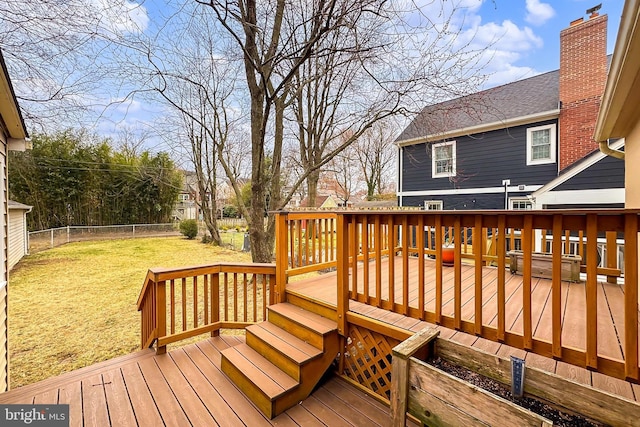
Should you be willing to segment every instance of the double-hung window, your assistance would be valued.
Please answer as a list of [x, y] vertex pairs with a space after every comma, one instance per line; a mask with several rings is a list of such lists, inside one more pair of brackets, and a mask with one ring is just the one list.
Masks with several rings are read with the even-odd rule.
[[556, 158], [556, 128], [555, 124], [527, 128], [527, 165], [546, 164], [555, 162]]
[[449, 142], [445, 142], [432, 145], [432, 178], [445, 177], [452, 177], [456, 175], [456, 144], [454, 140]]

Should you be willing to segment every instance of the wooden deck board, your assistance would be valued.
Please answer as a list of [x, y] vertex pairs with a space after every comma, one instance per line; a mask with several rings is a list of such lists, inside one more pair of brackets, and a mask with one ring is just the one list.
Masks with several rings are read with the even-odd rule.
[[67, 374], [47, 380], [47, 389], [36, 383], [0, 395], [0, 403], [68, 403], [70, 407], [70, 426], [159, 426], [218, 425], [228, 427], [241, 425], [254, 426], [363, 426], [389, 425], [389, 408], [336, 377], [330, 379], [319, 387], [317, 398], [313, 396], [270, 421], [236, 388], [220, 370], [220, 350], [244, 342], [244, 336], [220, 336], [172, 350], [163, 355], [125, 358], [121, 367], [114, 363], [103, 364], [103, 369], [85, 369], [86, 376], [73, 375], [70, 382]]
[[[512, 354], [525, 359], [528, 364], [633, 400], [640, 401], [640, 386], [598, 375], [594, 375], [586, 369], [482, 339], [464, 333], [403, 316], [399, 317], [384, 310], [355, 301], [349, 300], [349, 308], [354, 312], [417, 332], [428, 325], [440, 329], [442, 338], [449, 338], [489, 352], [507, 356]], [[601, 356], [617, 359], [621, 359], [624, 340], [624, 297], [623, 286], [603, 282], [598, 284], [598, 351]], [[563, 328], [562, 345], [584, 350], [586, 342], [585, 282], [562, 282], [561, 303]], [[551, 292], [551, 280], [532, 278], [532, 332], [534, 338], [548, 342], [552, 341]], [[508, 332], [519, 334], [523, 333], [522, 290], [523, 277], [506, 271], [505, 279], [505, 325]], [[336, 305], [337, 296], [336, 273], [328, 273], [309, 281], [289, 284], [288, 289], [330, 305]], [[482, 317], [482, 325], [497, 328], [497, 267], [483, 266], [482, 271]], [[473, 321], [475, 270], [473, 265], [462, 263], [461, 320]], [[435, 264], [433, 260], [425, 259], [424, 301], [426, 310], [433, 311], [435, 307]], [[454, 298], [453, 267], [444, 267], [443, 272], [443, 315], [453, 315]], [[416, 308], [419, 298], [417, 294], [418, 260], [412, 257], [409, 261], [409, 284], [410, 306]], [[394, 275], [396, 281], [395, 304], [402, 304], [402, 257], [396, 257]], [[388, 262], [385, 258], [381, 265], [382, 289], [383, 299], [388, 297]], [[370, 265], [370, 299], [375, 299], [375, 262]], [[361, 292], [365, 289], [362, 283], [362, 265], [359, 265], [357, 289]]]

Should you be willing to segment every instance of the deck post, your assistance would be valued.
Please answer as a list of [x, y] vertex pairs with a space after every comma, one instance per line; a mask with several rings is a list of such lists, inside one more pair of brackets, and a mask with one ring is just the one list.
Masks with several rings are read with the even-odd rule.
[[166, 354], [166, 345], [160, 345], [160, 340], [166, 336], [166, 282], [162, 281], [158, 282], [154, 280], [154, 285], [156, 288], [156, 308], [157, 330], [157, 334], [158, 342], [156, 350], [156, 354]]
[[287, 269], [289, 256], [288, 241], [287, 218], [287, 212], [279, 212], [275, 214], [276, 216], [276, 287], [275, 303], [286, 302], [286, 285], [287, 277], [286, 273]]
[[[344, 336], [348, 333], [346, 315], [349, 305], [349, 243], [348, 239], [349, 233], [349, 222], [346, 214], [338, 214], [337, 219], [337, 314], [337, 321], [338, 331], [340, 335]], [[353, 253], [354, 261], [358, 254]]]
[[401, 343], [392, 349], [392, 362], [390, 408], [390, 414], [393, 427], [404, 427], [406, 423], [409, 395], [409, 372], [410, 358], [412, 357], [425, 346], [428, 345], [436, 339], [440, 332], [434, 328], [426, 327]]

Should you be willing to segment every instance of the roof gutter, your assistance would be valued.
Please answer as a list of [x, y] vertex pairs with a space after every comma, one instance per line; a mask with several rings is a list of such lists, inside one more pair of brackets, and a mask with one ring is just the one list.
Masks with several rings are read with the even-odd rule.
[[599, 147], [600, 151], [606, 155], [619, 159], [624, 160], [625, 158], [625, 152], [620, 150], [614, 149], [609, 146], [609, 140], [604, 140], [606, 141], [600, 141], [599, 143]]

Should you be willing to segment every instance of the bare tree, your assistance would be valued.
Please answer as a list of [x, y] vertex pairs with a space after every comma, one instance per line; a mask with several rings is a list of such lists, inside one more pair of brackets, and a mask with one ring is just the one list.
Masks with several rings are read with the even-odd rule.
[[381, 195], [386, 187], [388, 187], [389, 175], [393, 170], [394, 162], [396, 155], [396, 150], [393, 144], [395, 136], [395, 132], [388, 122], [379, 122], [363, 133], [353, 146], [353, 152], [367, 189], [367, 200], [372, 200], [376, 194]]
[[32, 130], [55, 129], [61, 121], [60, 117], [77, 122], [85, 123], [96, 118], [95, 112], [111, 100], [111, 95], [105, 84], [113, 76], [113, 71], [106, 63], [106, 58], [116, 50], [121, 39], [129, 34], [140, 34], [149, 22], [144, 7], [132, 1], [121, 0], [109, 1], [87, 1], [83, 0], [45, 1], [3, 0], [0, 6], [0, 47], [7, 64], [23, 114]]

